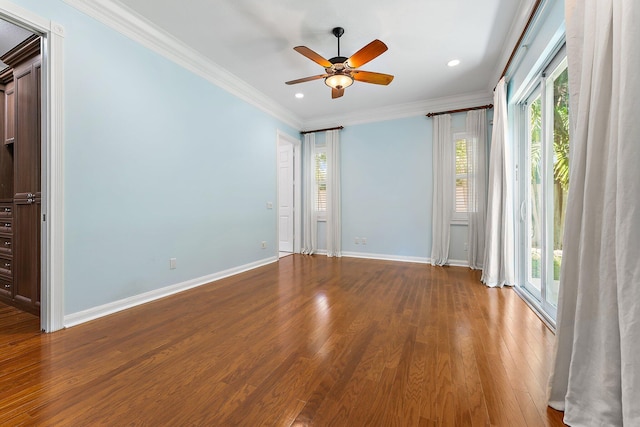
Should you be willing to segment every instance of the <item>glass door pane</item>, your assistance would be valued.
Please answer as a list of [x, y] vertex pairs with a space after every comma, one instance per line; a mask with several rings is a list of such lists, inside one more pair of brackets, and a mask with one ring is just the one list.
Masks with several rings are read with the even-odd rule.
[[541, 141], [542, 124], [541, 107], [541, 97], [539, 93], [528, 105], [527, 115], [528, 131], [527, 169], [528, 185], [527, 192], [528, 196], [527, 207], [526, 232], [527, 231], [525, 260], [527, 276], [525, 285], [537, 298], [541, 298], [543, 272], [544, 268], [543, 237], [542, 229], [544, 220], [542, 191], [543, 177]]
[[563, 237], [566, 207], [569, 184], [569, 159], [568, 74], [566, 59], [561, 62], [548, 79], [546, 87], [553, 92], [547, 97], [554, 103], [548, 107], [553, 113], [553, 147], [552, 160], [553, 164], [552, 177], [552, 186], [553, 196], [550, 216], [552, 220], [552, 234], [549, 242], [552, 246], [552, 259], [548, 261], [552, 267], [548, 279], [546, 299], [553, 307], [557, 307], [563, 246], [562, 241]]

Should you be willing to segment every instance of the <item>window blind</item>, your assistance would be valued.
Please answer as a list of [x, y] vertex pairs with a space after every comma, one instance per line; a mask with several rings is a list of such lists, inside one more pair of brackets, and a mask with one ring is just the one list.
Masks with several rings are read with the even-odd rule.
[[455, 213], [467, 213], [469, 210], [468, 195], [468, 188], [469, 164], [467, 140], [466, 138], [458, 138], [455, 142], [455, 169], [456, 173], [455, 180], [455, 209]]
[[327, 160], [325, 151], [321, 151], [316, 153], [315, 166], [315, 170], [317, 190], [317, 197], [316, 204], [318, 212], [326, 212], [327, 200]]

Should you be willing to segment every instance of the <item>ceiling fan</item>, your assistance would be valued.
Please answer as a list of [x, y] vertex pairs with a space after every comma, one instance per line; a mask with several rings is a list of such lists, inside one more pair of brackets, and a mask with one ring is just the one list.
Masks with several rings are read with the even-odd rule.
[[324, 79], [326, 85], [332, 88], [332, 98], [334, 99], [343, 96], [345, 88], [353, 84], [354, 80], [362, 82], [383, 85], [387, 85], [393, 80], [394, 76], [387, 74], [364, 71], [357, 69], [361, 66], [367, 63], [385, 52], [389, 48], [381, 41], [376, 39], [348, 58], [344, 57], [340, 55], [340, 38], [344, 33], [343, 27], [335, 27], [332, 32], [338, 40], [338, 55], [328, 60], [312, 50], [305, 46], [300, 46], [294, 47], [294, 50], [315, 62], [325, 68], [325, 74], [316, 75], [286, 82], [286, 84], [291, 85], [314, 80]]

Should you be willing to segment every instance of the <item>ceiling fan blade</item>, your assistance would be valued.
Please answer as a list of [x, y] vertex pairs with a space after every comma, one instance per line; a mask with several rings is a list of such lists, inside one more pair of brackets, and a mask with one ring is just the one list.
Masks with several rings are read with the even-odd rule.
[[312, 76], [286, 82], [287, 85], [291, 85], [305, 82], [310, 81], [316, 80], [327, 77], [329, 75], [327, 74], [324, 74], [320, 75]]
[[347, 61], [350, 67], [357, 68], [365, 64], [383, 53], [388, 49], [386, 45], [381, 41], [376, 39], [361, 49], [349, 58]]
[[367, 83], [377, 84], [382, 85], [387, 85], [393, 80], [394, 76], [392, 75], [380, 73], [364, 71], [355, 70], [351, 72], [354, 79], [355, 80]]
[[343, 96], [344, 92], [344, 88], [340, 89], [338, 89], [332, 88], [332, 99], [335, 99]]
[[309, 48], [305, 46], [295, 46], [294, 50], [325, 68], [328, 68], [332, 66], [332, 63], [320, 55]]

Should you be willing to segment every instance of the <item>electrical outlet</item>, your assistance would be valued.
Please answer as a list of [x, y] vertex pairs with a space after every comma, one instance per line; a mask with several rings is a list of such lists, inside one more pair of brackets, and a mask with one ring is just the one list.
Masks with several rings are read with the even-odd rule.
[[175, 258], [170, 258], [170, 262], [169, 265], [170, 269], [176, 269], [177, 267], [177, 259]]
[[466, 252], [468, 249], [468, 243], [464, 243], [464, 251]]
[[367, 243], [367, 239], [366, 237], [362, 237], [361, 240], [362, 245], [366, 245]]
[[353, 242], [357, 245], [360, 244], [360, 240], [359, 237], [355, 237], [355, 241]]
[[273, 209], [273, 203], [271, 202], [267, 202], [266, 204], [266, 208], [269, 209]]
[[262, 249], [266, 249], [267, 245], [267, 242], [266, 241], [262, 241], [261, 243], [261, 247]]

